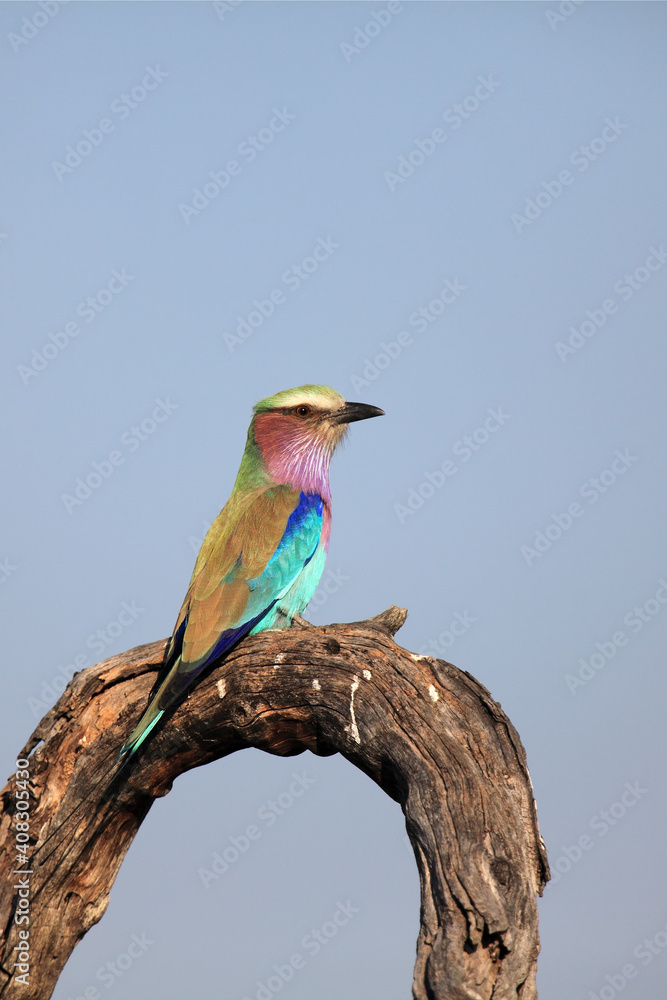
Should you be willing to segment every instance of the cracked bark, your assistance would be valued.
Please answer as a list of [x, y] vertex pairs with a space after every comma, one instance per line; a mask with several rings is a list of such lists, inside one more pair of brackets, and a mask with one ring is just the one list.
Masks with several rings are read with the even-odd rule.
[[421, 921], [413, 986], [414, 1000], [534, 1000], [538, 938], [537, 899], [549, 876], [523, 747], [514, 727], [486, 689], [469, 674], [444, 661], [413, 655], [392, 640], [407, 614], [395, 606], [375, 618], [358, 623], [267, 632], [244, 640], [194, 690], [147, 746], [134, 765], [114, 786], [98, 778], [112, 767], [119, 747], [141, 714], [164, 652], [165, 640], [135, 648], [76, 674], [56, 705], [45, 715], [19, 756], [30, 760], [30, 957], [29, 986], [16, 984], [12, 972], [19, 927], [14, 921], [17, 903], [13, 780], [3, 790], [0, 805], [0, 999], [47, 1000], [61, 971], [76, 943], [102, 917], [120, 864], [154, 799], [167, 793], [177, 775], [248, 746], [287, 757], [308, 750], [325, 757], [339, 751], [401, 805], [417, 862], [421, 886]]

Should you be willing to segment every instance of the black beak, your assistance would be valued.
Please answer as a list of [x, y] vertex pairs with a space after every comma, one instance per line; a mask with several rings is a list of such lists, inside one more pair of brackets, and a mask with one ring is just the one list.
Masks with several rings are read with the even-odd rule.
[[366, 419], [378, 416], [385, 415], [383, 410], [375, 406], [356, 402], [346, 402], [343, 408], [335, 413], [332, 418], [335, 423], [339, 424], [352, 422]]

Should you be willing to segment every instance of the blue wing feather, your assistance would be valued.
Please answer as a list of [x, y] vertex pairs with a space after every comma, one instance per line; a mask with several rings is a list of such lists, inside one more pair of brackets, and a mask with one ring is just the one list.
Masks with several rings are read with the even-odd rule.
[[[202, 663], [197, 665], [196, 670], [188, 672], [191, 678], [209, 666], [248, 633], [261, 631], [261, 624], [284, 594], [292, 587], [299, 575], [308, 564], [317, 550], [321, 534], [323, 501], [318, 495], [301, 493], [298, 503], [288, 520], [283, 534], [277, 547], [261, 574], [247, 581], [250, 597], [244, 611], [243, 618], [238, 625], [221, 633], [215, 645]], [[239, 570], [242, 560], [240, 556], [235, 571]], [[270, 627], [272, 616], [264, 627]]]
[[[136, 752], [170, 705], [174, 703], [204, 670], [208, 668], [247, 634], [271, 627], [276, 620], [280, 601], [290, 592], [289, 608], [303, 608], [307, 602], [300, 598], [295, 603], [293, 597], [303, 570], [309, 578], [303, 592], [309, 595], [319, 579], [324, 553], [306, 570], [319, 546], [322, 531], [323, 503], [320, 496], [301, 493], [297, 504], [289, 517], [281, 539], [261, 574], [246, 581], [250, 594], [240, 621], [232, 627], [221, 632], [211, 649], [200, 662], [192, 663], [181, 660], [184, 637], [188, 623], [187, 612], [172, 639], [167, 659], [154, 688], [148, 707], [134, 731], [121, 749], [121, 757]], [[242, 572], [242, 555], [234, 567], [220, 583], [232, 582], [237, 572]]]

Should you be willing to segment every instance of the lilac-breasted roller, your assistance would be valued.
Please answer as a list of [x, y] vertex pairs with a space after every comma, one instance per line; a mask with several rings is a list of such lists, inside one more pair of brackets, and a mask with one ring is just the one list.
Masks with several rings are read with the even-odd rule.
[[230, 498], [209, 529], [196, 560], [193, 574], [146, 711], [120, 751], [121, 759], [127, 760], [136, 752], [166, 712], [200, 676], [246, 635], [291, 625], [293, 618], [304, 611], [315, 591], [323, 571], [331, 531], [330, 460], [349, 423], [384, 414], [378, 407], [347, 401], [329, 386], [306, 385], [278, 393], [255, 405], [241, 464]]

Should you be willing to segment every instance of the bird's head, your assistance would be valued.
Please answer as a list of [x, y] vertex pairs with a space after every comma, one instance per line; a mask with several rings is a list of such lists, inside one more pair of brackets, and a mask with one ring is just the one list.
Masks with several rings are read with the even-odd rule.
[[317, 385], [306, 385], [283, 391], [256, 404], [250, 431], [268, 473], [274, 482], [289, 483], [298, 489], [328, 492], [328, 468], [333, 451], [343, 438], [350, 423], [376, 416], [383, 415], [384, 411], [375, 406], [347, 401], [331, 387]]

